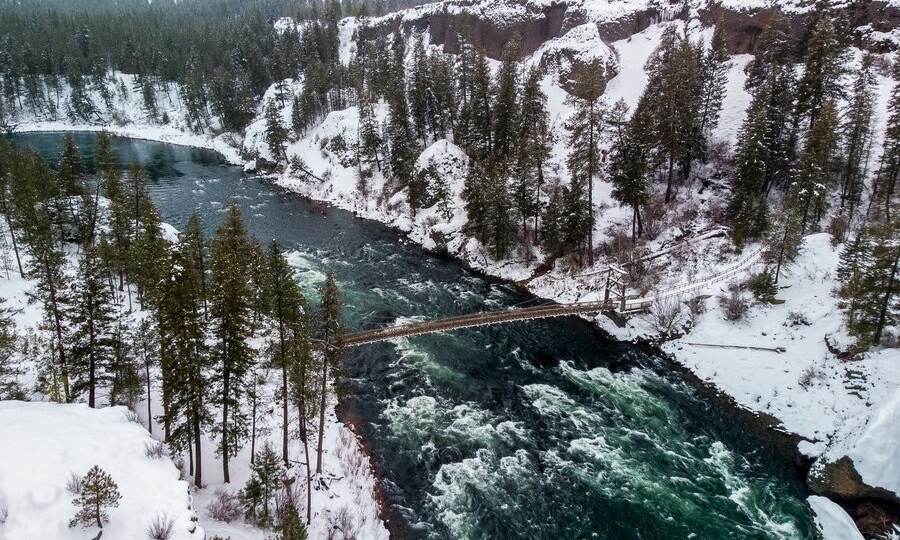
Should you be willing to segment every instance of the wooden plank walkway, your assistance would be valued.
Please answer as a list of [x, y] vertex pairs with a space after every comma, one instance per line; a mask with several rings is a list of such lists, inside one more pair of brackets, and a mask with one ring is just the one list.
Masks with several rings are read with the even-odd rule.
[[344, 336], [344, 346], [354, 346], [404, 337], [443, 331], [509, 322], [591, 313], [612, 309], [611, 305], [601, 302], [588, 302], [579, 304], [548, 305], [524, 308], [502, 310], [435, 319], [350, 333]]

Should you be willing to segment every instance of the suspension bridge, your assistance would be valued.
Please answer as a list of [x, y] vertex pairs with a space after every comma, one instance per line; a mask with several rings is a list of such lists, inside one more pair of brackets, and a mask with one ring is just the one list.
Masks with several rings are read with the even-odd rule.
[[573, 315], [590, 314], [612, 311], [622, 314], [641, 312], [650, 308], [654, 303], [700, 290], [745, 271], [761, 258], [761, 250], [756, 250], [737, 263], [710, 276], [682, 283], [650, 296], [637, 298], [626, 297], [626, 272], [618, 266], [611, 266], [595, 274], [606, 274], [603, 301], [590, 301], [565, 304], [552, 304], [521, 308], [513, 308], [419, 321], [349, 333], [344, 336], [344, 345], [349, 347], [417, 335], [517, 321], [523, 321]]

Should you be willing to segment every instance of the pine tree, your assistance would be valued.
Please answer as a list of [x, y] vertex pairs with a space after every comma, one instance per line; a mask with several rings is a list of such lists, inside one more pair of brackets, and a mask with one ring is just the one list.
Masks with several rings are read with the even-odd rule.
[[503, 61], [497, 73], [493, 92], [494, 96], [492, 110], [492, 133], [493, 149], [492, 158], [504, 161], [512, 154], [517, 141], [517, 132], [521, 102], [519, 90], [520, 85], [517, 62], [521, 47], [520, 39], [517, 35], [505, 45], [503, 53]]
[[306, 130], [306, 118], [304, 118], [303, 109], [303, 104], [301, 100], [302, 93], [293, 95], [291, 109], [291, 127], [294, 137], [298, 139], [304, 135]]
[[383, 144], [383, 140], [380, 128], [375, 115], [375, 97], [370, 85], [366, 85], [358, 95], [358, 105], [360, 118], [359, 123], [359, 134], [358, 132], [360, 159], [369, 163], [374, 162], [378, 170], [381, 171], [381, 160], [379, 155]]
[[[70, 287], [70, 280], [65, 271], [66, 259], [55, 237], [48, 213], [37, 211], [38, 206], [34, 202], [16, 206], [20, 209], [26, 209], [25, 215], [18, 221], [30, 224], [24, 229], [23, 239], [29, 256], [25, 276], [37, 282], [32, 295], [42, 303], [46, 327], [51, 331], [53, 337], [51, 341], [57, 364], [62, 385], [62, 397], [67, 402], [71, 402], [73, 395], [70, 387], [68, 357], [70, 345], [67, 339], [69, 322], [68, 315], [71, 304]], [[29, 162], [34, 158], [26, 157]]]
[[0, 299], [0, 400], [6, 400], [13, 399], [22, 400], [26, 399], [25, 391], [17, 378], [25, 373], [15, 355], [18, 338], [12, 309], [6, 305], [6, 299]]
[[[690, 171], [691, 161], [696, 154], [696, 149], [706, 145], [696, 137], [703, 136], [699, 129], [699, 108], [702, 85], [697, 50], [687, 37], [680, 37], [674, 27], [668, 27], [664, 33], [660, 44], [648, 60], [645, 67], [649, 75], [648, 83], [639, 101], [634, 115], [649, 118], [647, 134], [650, 146], [655, 149], [656, 162], [667, 164], [665, 203], [672, 201], [675, 165], [679, 164], [683, 176], [687, 177]], [[677, 80], [678, 84], [671, 83]]]
[[407, 196], [413, 215], [420, 206], [423, 193], [420, 185], [414, 181], [413, 174], [414, 165], [418, 154], [414, 135], [410, 125], [405, 78], [405, 41], [399, 29], [393, 36], [392, 51], [392, 70], [387, 97], [389, 109], [387, 135], [390, 150], [389, 159], [390, 170], [393, 177], [402, 187], [408, 188]]
[[127, 316], [120, 311], [115, 322], [113, 338], [112, 362], [109, 368], [111, 382], [109, 390], [109, 405], [122, 405], [133, 408], [142, 394], [140, 366], [136, 349], [138, 345], [137, 333], [137, 322], [132, 318]]
[[[85, 232], [85, 216], [78, 210], [76, 202], [79, 198], [83, 200], [87, 194], [87, 189], [85, 182], [86, 168], [77, 147], [76, 148], [72, 134], [65, 134], [57, 166], [57, 177], [62, 193], [66, 197], [68, 213], [67, 220], [78, 229], [79, 239]], [[89, 210], [85, 207], [84, 211]]]
[[141, 210], [136, 227], [137, 237], [132, 250], [132, 272], [138, 285], [139, 297], [146, 307], [152, 308], [157, 299], [158, 289], [166, 271], [165, 265], [167, 260], [170, 245], [163, 235], [161, 227], [161, 218], [158, 211], [148, 198]]
[[111, 147], [108, 133], [102, 131], [98, 136], [95, 151], [95, 159], [99, 176], [101, 190], [109, 202], [107, 221], [107, 230], [101, 235], [106, 241], [99, 253], [109, 268], [119, 276], [119, 291], [123, 290], [128, 266], [134, 224], [132, 208], [123, 183], [118, 159]]
[[89, 407], [96, 407], [96, 393], [98, 386], [112, 378], [112, 369], [115, 364], [114, 356], [117, 345], [117, 319], [116, 308], [108, 282], [108, 275], [99, 258], [96, 248], [87, 245], [84, 250], [79, 266], [77, 279], [73, 287], [73, 312], [70, 317], [72, 327], [71, 346], [71, 390], [73, 397], [80, 395], [82, 391], [87, 390]]
[[430, 124], [432, 133], [438, 138], [446, 138], [455, 126], [457, 109], [454, 66], [453, 64], [452, 55], [444, 54], [440, 52], [432, 52], [429, 57], [428, 69], [431, 86], [429, 97]]
[[874, 87], [877, 81], [872, 67], [873, 60], [870, 54], [863, 55], [861, 66], [853, 85], [852, 96], [841, 127], [842, 149], [841, 187], [840, 208], [842, 213], [846, 212], [847, 221], [852, 220], [859, 206], [868, 169], [873, 131]]
[[630, 122], [627, 120], [628, 108], [623, 99], [619, 100], [610, 111], [608, 125], [610, 129], [612, 141], [609, 171], [609, 178], [613, 186], [612, 197], [619, 202], [632, 207], [632, 240], [641, 237], [643, 231], [640, 210], [649, 200], [649, 189], [646, 178], [647, 152], [642, 140], [646, 138], [639, 132], [644, 128], [642, 118], [637, 117]]
[[467, 221], [464, 227], [464, 233], [485, 244], [489, 236], [491, 211], [489, 194], [490, 184], [493, 179], [493, 170], [489, 163], [484, 163], [473, 156], [470, 157], [462, 195], [465, 202], [465, 209], [467, 216]]
[[[892, 208], [900, 192], [897, 188], [900, 175], [900, 83], [893, 87], [888, 106], [889, 115], [884, 136], [883, 152], [880, 158], [878, 170], [873, 180], [872, 192], [867, 214], [873, 218], [888, 222], [892, 219]], [[900, 63], [894, 63], [893, 79], [900, 82]]]
[[109, 522], [108, 508], [118, 507], [121, 497], [118, 487], [109, 474], [102, 470], [99, 466], [94, 465], [81, 480], [81, 491], [75, 499], [73, 503], [79, 510], [69, 523], [69, 528], [81, 525], [86, 528], [95, 524], [98, 528], [102, 529], [104, 524]]
[[838, 275], [841, 285], [839, 292], [849, 332], [854, 335], [863, 346], [879, 346], [883, 340], [885, 329], [900, 323], [900, 226], [890, 222], [875, 222], [861, 229], [857, 236], [842, 252]]
[[[573, 112], [567, 123], [569, 151], [567, 164], [572, 180], [572, 189], [585, 194], [587, 198], [587, 204], [579, 203], [569, 208], [572, 214], [579, 214], [583, 211], [584, 215], [573, 216], [573, 223], [577, 223], [578, 231], [586, 228], [588, 265], [592, 267], [594, 262], [593, 249], [593, 183], [600, 174], [603, 166], [603, 158], [600, 151], [605, 107], [601, 100], [603, 85], [603, 67], [598, 60], [594, 59], [586, 66], [576, 79], [573, 93], [568, 99], [573, 108]], [[578, 237], [581, 232], [568, 231]]]
[[288, 130], [282, 125], [281, 116], [281, 112], [276, 105], [274, 101], [270, 101], [266, 107], [265, 112], [266, 128], [265, 135], [267, 144], [272, 157], [276, 160], [286, 159], [285, 147], [288, 137]]
[[468, 144], [479, 156], [485, 159], [493, 155], [493, 142], [492, 138], [493, 114], [491, 107], [492, 90], [490, 69], [485, 56], [480, 50], [473, 53], [470, 77], [469, 118], [470, 126]]
[[765, 91], [761, 88], [756, 91], [768, 94], [768, 105], [766, 111], [766, 125], [765, 142], [767, 159], [765, 180], [763, 191], [768, 195], [775, 186], [785, 190], [795, 172], [796, 152], [792, 130], [795, 83], [792, 66], [775, 66], [765, 84]]
[[432, 114], [429, 95], [432, 91], [432, 85], [428, 68], [428, 56], [425, 50], [423, 35], [414, 39], [412, 62], [409, 75], [408, 101], [410, 113], [412, 117], [413, 127], [417, 136], [421, 141], [423, 145], [427, 146], [428, 142], [427, 136], [429, 127], [429, 121]]
[[557, 187], [551, 191], [548, 203], [544, 208], [540, 226], [541, 238], [541, 243], [545, 250], [554, 257], [558, 256], [563, 249], [562, 232], [563, 201], [565, 193], [565, 189], [561, 187]]
[[247, 435], [245, 413], [240, 408], [246, 388], [246, 378], [253, 363], [253, 353], [247, 341], [252, 334], [249, 277], [247, 269], [249, 246], [237, 201], [229, 205], [225, 220], [219, 228], [211, 242], [210, 268], [211, 272], [210, 311], [215, 339], [213, 355], [215, 361], [216, 403], [221, 409], [221, 420], [215, 431], [220, 437], [217, 451], [222, 455], [224, 482], [230, 482], [229, 459], [236, 454]]
[[320, 306], [316, 314], [315, 337], [321, 343], [320, 358], [320, 386], [319, 421], [316, 468], [316, 474], [322, 474], [322, 455], [325, 415], [328, 392], [328, 383], [336, 378], [339, 364], [343, 351], [343, 341], [344, 327], [341, 321], [340, 313], [342, 306], [337, 285], [332, 274], [328, 273], [324, 284], [319, 288]]
[[769, 85], [764, 85], [759, 87], [747, 111], [747, 115], [739, 132], [734, 161], [735, 166], [732, 181], [732, 192], [726, 212], [726, 216], [731, 224], [731, 236], [736, 245], [741, 246], [748, 240], [758, 239], [765, 232], [767, 225], [767, 204], [765, 195], [767, 164], [769, 162], [766, 141], [768, 123]]
[[268, 278], [267, 283], [270, 288], [268, 295], [271, 303], [271, 315], [278, 328], [276, 359], [282, 373], [282, 424], [283, 428], [282, 455], [285, 467], [289, 467], [288, 445], [289, 437], [289, 423], [288, 404], [290, 397], [288, 382], [292, 358], [290, 348], [291, 333], [296, 330], [298, 325], [303, 325], [302, 317], [305, 310], [305, 301], [293, 276], [293, 271], [282, 255], [277, 242], [273, 240], [270, 244], [266, 259]]
[[803, 240], [803, 230], [801, 218], [798, 213], [785, 205], [771, 220], [764, 241], [765, 246], [763, 256], [764, 260], [770, 265], [774, 265], [775, 269], [773, 273], [775, 282], [778, 283], [781, 273], [795, 262], [800, 253]]
[[523, 87], [517, 136], [514, 144], [513, 191], [516, 209], [522, 221], [522, 233], [527, 239], [527, 220], [534, 219], [535, 239], [537, 243], [542, 190], [544, 182], [544, 165], [550, 155], [551, 141], [546, 104], [547, 99], [540, 87], [542, 72], [536, 65], [528, 71]]
[[749, 91], [756, 89], [768, 79], [776, 67], [780, 68], [789, 65], [793, 58], [795, 46], [790, 36], [791, 31], [789, 22], [777, 5], [772, 9], [770, 21], [757, 42], [754, 53], [754, 57], [745, 69], [747, 76], [744, 87]]
[[196, 270], [195, 275], [197, 289], [199, 292], [205, 317], [207, 316], [209, 295], [208, 282], [207, 243], [203, 233], [201, 219], [195, 211], [189, 217], [180, 239], [181, 248], [191, 260]]
[[[717, 127], [726, 90], [727, 76], [731, 65], [729, 58], [723, 25], [717, 22], [712, 38], [709, 51], [703, 55], [700, 66], [701, 76], [701, 89], [698, 128], [697, 140], [704, 144], [711, 133]], [[698, 153], [705, 157], [705, 147]]]
[[195, 486], [202, 487], [202, 429], [213, 421], [209, 410], [212, 394], [208, 380], [212, 366], [207, 344], [201, 294], [198, 282], [196, 262], [190, 252], [191, 246], [183, 234], [178, 248], [171, 252], [167, 275], [160, 288], [156, 314], [159, 331], [160, 361], [162, 376], [162, 396], [167, 440], [173, 449], [180, 452], [193, 446], [191, 467]]
[[251, 324], [251, 337], [255, 336], [256, 332], [260, 327], [263, 316], [271, 312], [272, 292], [267, 256], [258, 239], [254, 237], [249, 240], [247, 259], [247, 270], [249, 278], [250, 300], [250, 306], [252, 315]]
[[842, 97], [840, 78], [844, 69], [844, 48], [838, 36], [834, 23], [829, 13], [820, 17], [810, 40], [804, 60], [805, 69], [797, 87], [797, 114], [795, 122], [805, 118], [809, 121], [810, 131], [814, 127], [826, 102]]
[[250, 522], [262, 527], [267, 527], [271, 525], [274, 519], [274, 508], [271, 508], [274, 497], [284, 475], [283, 468], [277, 454], [267, 440], [262, 450], [256, 454], [255, 458], [250, 467], [252, 476], [241, 493], [241, 498], [246, 508], [245, 516]]
[[801, 215], [801, 232], [805, 233], [808, 229], [815, 230], [827, 206], [827, 196], [836, 179], [836, 170], [835, 157], [837, 138], [837, 126], [836, 107], [833, 101], [827, 101], [822, 107], [819, 118], [810, 131], [801, 158], [797, 175], [787, 192], [786, 204]]
[[306, 519], [307, 525], [311, 520], [311, 497], [312, 485], [311, 461], [309, 455], [309, 427], [317, 412], [318, 392], [319, 388], [315, 379], [309, 331], [308, 318], [305, 313], [301, 311], [300, 306], [295, 306], [295, 312], [290, 314], [288, 329], [289, 333], [285, 360], [288, 366], [289, 388], [289, 397], [298, 411], [299, 429], [299, 436], [304, 448], [304, 457], [307, 480], [306, 485], [307, 500], [306, 505]]
[[308, 536], [307, 529], [300, 517], [296, 506], [292, 501], [288, 501], [284, 509], [283, 516], [278, 525], [273, 529], [276, 534], [275, 540], [307, 540]]

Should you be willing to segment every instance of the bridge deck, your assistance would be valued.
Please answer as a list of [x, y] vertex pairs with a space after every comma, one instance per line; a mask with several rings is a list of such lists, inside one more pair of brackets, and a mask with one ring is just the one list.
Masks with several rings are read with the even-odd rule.
[[501, 310], [428, 320], [424, 321], [351, 333], [344, 336], [344, 346], [355, 346], [380, 341], [435, 332], [515, 321], [529, 320], [579, 314], [594, 313], [612, 309], [610, 304], [602, 302], [586, 302], [579, 304], [555, 305], [548, 305], [525, 308]]
[[379, 328], [346, 334], [344, 338], [344, 346], [354, 346], [404, 337], [442, 331], [508, 322], [572, 315], [595, 313], [610, 310], [625, 313], [646, 310], [656, 301], [674, 297], [702, 289], [744, 271], [756, 262], [761, 257], [761, 250], [756, 250], [734, 265], [711, 276], [683, 283], [650, 297], [626, 299], [624, 308], [611, 302], [585, 302], [569, 304], [552, 304], [533, 307], [484, 312], [436, 319], [388, 327]]

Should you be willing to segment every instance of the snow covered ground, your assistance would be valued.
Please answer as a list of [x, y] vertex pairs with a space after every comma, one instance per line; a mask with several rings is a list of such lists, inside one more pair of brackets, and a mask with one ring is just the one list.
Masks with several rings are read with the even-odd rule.
[[173, 521], [172, 540], [204, 540], [204, 529], [193, 521], [192, 503], [187, 483], [179, 479], [179, 472], [168, 457], [148, 457], [144, 450], [156, 444], [144, 427], [134, 422], [128, 410], [122, 407], [92, 409], [83, 404], [65, 404], [11, 401], [1, 401], [0, 406], [0, 423], [3, 441], [0, 445], [0, 537], [5, 540], [64, 539], [83, 539], [96, 534], [96, 527], [85, 533], [80, 526], [69, 528], [69, 521], [78, 512], [67, 489], [67, 482], [71, 474], [81, 477], [96, 464], [113, 478], [121, 496], [119, 506], [108, 510], [109, 522], [103, 528], [105, 537], [115, 539], [144, 538], [146, 529], [157, 516]]

